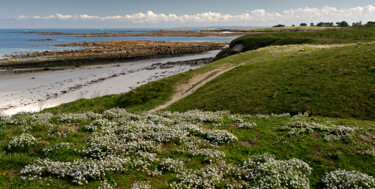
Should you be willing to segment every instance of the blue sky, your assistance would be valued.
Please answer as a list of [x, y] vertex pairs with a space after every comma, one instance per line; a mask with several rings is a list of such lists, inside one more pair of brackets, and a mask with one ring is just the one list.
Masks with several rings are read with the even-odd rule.
[[0, 8], [0, 28], [46, 28], [50, 27], [69, 28], [76, 28], [80, 27], [89, 28], [115, 28], [138, 27], [171, 27], [194, 26], [211, 26], [230, 25], [253, 26], [262, 26], [271, 25], [279, 23], [288, 24], [298, 24], [302, 22], [335, 21], [340, 21], [340, 19], [345, 19], [349, 21], [368, 21], [375, 17], [375, 0], [369, 0], [252, 0], [15, 0], [14, 0], [2, 0]]

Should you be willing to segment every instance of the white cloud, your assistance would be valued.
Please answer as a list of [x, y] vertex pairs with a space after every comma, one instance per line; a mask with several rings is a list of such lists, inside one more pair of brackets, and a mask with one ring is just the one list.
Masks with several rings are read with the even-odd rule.
[[51, 15], [49, 16], [44, 17], [38, 16], [34, 16], [31, 18], [36, 19], [52, 19], [57, 18], [53, 15]]
[[93, 15], [87, 15], [85, 14], [77, 16], [57, 14], [45, 17], [39, 16], [30, 17], [21, 15], [17, 19], [54, 19], [67, 20], [74, 19], [83, 21], [88, 20], [113, 21], [121, 21], [135, 23], [153, 24], [162, 23], [170, 24], [179, 23], [191, 23], [200, 24], [204, 23], [219, 24], [237, 24], [250, 25], [254, 23], [264, 23], [264, 25], [271, 23], [293, 23], [298, 24], [298, 22], [338, 21], [345, 20], [350, 22], [355, 21], [366, 21], [375, 19], [375, 6], [367, 5], [369, 6], [338, 9], [338, 8], [326, 6], [320, 9], [307, 7], [303, 8], [285, 10], [280, 12], [268, 12], [263, 9], [257, 9], [247, 13], [231, 15], [233, 14], [225, 14], [214, 12], [209, 12], [186, 15], [188, 14], [183, 15], [156, 13], [149, 11], [145, 13], [128, 14], [124, 15], [106, 16], [102, 17]]
[[29, 18], [23, 15], [21, 15], [16, 18], [20, 19], [22, 20], [25, 19]]
[[68, 15], [56, 14], [56, 16], [58, 19], [65, 20], [73, 18], [73, 16], [72, 15]]
[[92, 16], [88, 15], [84, 14], [86, 15], [82, 15], [78, 16], [81, 18], [79, 19], [86, 20], [92, 20], [101, 18], [98, 16]]

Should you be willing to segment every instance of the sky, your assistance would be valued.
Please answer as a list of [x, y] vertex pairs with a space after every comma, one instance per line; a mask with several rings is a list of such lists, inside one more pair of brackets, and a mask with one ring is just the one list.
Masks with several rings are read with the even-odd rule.
[[371, 20], [375, 20], [375, 0], [1, 0], [0, 11], [0, 28], [165, 28], [188, 27], [233, 26], [270, 26], [278, 24], [292, 25], [293, 24], [298, 25], [303, 22], [307, 23], [324, 21], [327, 22], [335, 22], [345, 20], [350, 23], [360, 21], [366, 22]]

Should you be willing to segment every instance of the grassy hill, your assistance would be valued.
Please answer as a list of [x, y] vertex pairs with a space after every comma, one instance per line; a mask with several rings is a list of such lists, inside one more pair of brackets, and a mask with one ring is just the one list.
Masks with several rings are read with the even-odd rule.
[[230, 71], [201, 88], [193, 94], [171, 106], [168, 110], [179, 111], [185, 111], [191, 109], [214, 110], [230, 110], [231, 112], [256, 114], [261, 113], [281, 113], [288, 112], [293, 114], [308, 111], [315, 115], [334, 117], [354, 118], [375, 120], [375, 114], [375, 60], [375, 45], [371, 43], [363, 44], [349, 45], [341, 47], [321, 47], [311, 49], [308, 45], [277, 47], [270, 47], [255, 51], [247, 52], [237, 56], [226, 58], [226, 62], [239, 57], [248, 57], [249, 63]]
[[[298, 32], [294, 32], [291, 30], [288, 32], [270, 32], [250, 34], [240, 37], [236, 39], [231, 42], [229, 47], [217, 55], [216, 59], [223, 58], [237, 53], [239, 53], [231, 49], [240, 43], [243, 47], [241, 52], [252, 50], [268, 46], [286, 45], [295, 44], [337, 44], [359, 42], [366, 42], [375, 40], [375, 26], [368, 25], [366, 26], [349, 27], [341, 28], [325, 28], [321, 30], [313, 31]], [[275, 30], [280, 29], [276, 28]]]
[[375, 120], [375, 91], [374, 87], [375, 81], [375, 52], [373, 43], [362, 43], [342, 46], [332, 45], [317, 46], [311, 45], [301, 45], [269, 47], [232, 56], [213, 63], [192, 71], [170, 77], [145, 85], [125, 94], [102, 97], [90, 100], [84, 99], [47, 110], [54, 113], [63, 112], [75, 112], [92, 111], [101, 112], [107, 109], [116, 107], [125, 108], [129, 111], [145, 111], [164, 103], [169, 100], [175, 91], [175, 87], [187, 81], [195, 75], [229, 65], [237, 65], [244, 62], [249, 62], [248, 64], [238, 67], [208, 83], [193, 94], [169, 107], [168, 110], [179, 111], [185, 111], [191, 109], [214, 110], [227, 110], [237, 113], [290, 113], [295, 114], [308, 111], [315, 115], [346, 118], [354, 118]]

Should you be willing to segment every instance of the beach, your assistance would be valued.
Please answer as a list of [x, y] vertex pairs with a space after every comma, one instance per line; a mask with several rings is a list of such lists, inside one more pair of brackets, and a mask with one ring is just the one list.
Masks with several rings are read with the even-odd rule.
[[[165, 32], [157, 31], [149, 33], [154, 40], [131, 40], [134, 38], [126, 38], [130, 40], [114, 40], [110, 37], [93, 36], [89, 39], [99, 39], [99, 41], [82, 41], [80, 37], [62, 33], [21, 32], [17, 30], [4, 30], [0, 36], [7, 37], [12, 36], [0, 46], [6, 46], [19, 37], [23, 38], [19, 43], [30, 43], [30, 46], [23, 46], [30, 49], [43, 43], [42, 47], [48, 49], [43, 51], [21, 51], [0, 57], [0, 114], [12, 115], [19, 112], [34, 112], [84, 98], [88, 99], [108, 95], [124, 93], [149, 82], [197, 68], [212, 61], [218, 52], [227, 45], [226, 38], [217, 38], [213, 42], [211, 37], [200, 37], [201, 42], [194, 41], [194, 35], [201, 36], [200, 32], [175, 31], [176, 35], [193, 35], [181, 39], [173, 35], [173, 31]], [[21, 49], [22, 45], [16, 45], [14, 49]], [[134, 35], [144, 35], [144, 33], [135, 32]], [[87, 33], [94, 30], [81, 30]], [[170, 38], [163, 34], [172, 34]], [[44, 37], [47, 33], [49, 38]], [[69, 43], [57, 43], [60, 42], [71, 42]], [[154, 37], [159, 34], [163, 36]]]
[[[213, 57], [220, 51], [214, 50], [205, 53], [166, 58], [161, 58], [128, 62], [99, 65], [84, 66], [77, 68], [70, 68], [54, 71], [34, 72], [18, 74], [0, 74], [0, 109], [2, 114], [11, 115], [22, 111], [32, 112], [74, 101], [83, 98], [92, 98], [106, 95], [123, 93], [142, 85], [162, 78], [187, 71], [191, 69], [195, 69], [207, 63], [207, 58]], [[187, 61], [189, 60], [200, 60], [198, 61]]]

